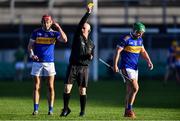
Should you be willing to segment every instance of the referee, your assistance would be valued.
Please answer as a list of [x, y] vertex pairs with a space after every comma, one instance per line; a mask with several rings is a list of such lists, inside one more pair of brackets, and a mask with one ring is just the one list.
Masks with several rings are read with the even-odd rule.
[[67, 116], [71, 111], [68, 105], [69, 105], [70, 95], [71, 91], [74, 81], [76, 81], [78, 85], [79, 89], [80, 101], [80, 111], [79, 116], [83, 116], [85, 115], [86, 97], [87, 99], [86, 93], [86, 89], [88, 85], [88, 75], [89, 69], [88, 67], [93, 58], [94, 45], [90, 38], [89, 39], [89, 34], [91, 30], [91, 28], [89, 24], [87, 22], [88, 17], [89, 17], [92, 10], [93, 5], [92, 4], [87, 6], [87, 11], [79, 23], [75, 34], [73, 40], [69, 62], [68, 69], [67, 68], [66, 78], [64, 82], [64, 95], [63, 93], [64, 108], [63, 108], [61, 113], [60, 116]]

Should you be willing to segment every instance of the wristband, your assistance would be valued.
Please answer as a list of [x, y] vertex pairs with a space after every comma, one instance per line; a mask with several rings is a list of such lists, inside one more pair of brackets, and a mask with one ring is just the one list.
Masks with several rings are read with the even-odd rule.
[[33, 55], [34, 57], [34, 53], [32, 49], [31, 48], [29, 57], [32, 58]]

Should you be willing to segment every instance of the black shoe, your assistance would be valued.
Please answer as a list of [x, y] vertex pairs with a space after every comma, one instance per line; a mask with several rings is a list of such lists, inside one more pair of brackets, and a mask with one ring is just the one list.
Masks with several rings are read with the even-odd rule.
[[85, 113], [84, 112], [80, 112], [79, 115], [80, 117], [84, 117], [85, 115]]
[[71, 110], [68, 108], [67, 110], [63, 109], [62, 110], [62, 114], [61, 112], [60, 116], [65, 116], [65, 117], [70, 114]]

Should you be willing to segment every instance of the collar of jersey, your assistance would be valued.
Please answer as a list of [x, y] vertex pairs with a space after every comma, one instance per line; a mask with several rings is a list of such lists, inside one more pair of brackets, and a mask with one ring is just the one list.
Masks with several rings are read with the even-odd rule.
[[42, 30], [46, 32], [48, 32], [52, 31], [51, 27], [49, 30], [45, 30], [42, 26]]

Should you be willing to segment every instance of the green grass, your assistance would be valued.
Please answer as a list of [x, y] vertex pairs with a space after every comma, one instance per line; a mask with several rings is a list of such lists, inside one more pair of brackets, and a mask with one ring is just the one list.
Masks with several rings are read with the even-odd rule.
[[[79, 97], [77, 88], [76, 84], [72, 91], [72, 96], [70, 102], [70, 107], [72, 111], [68, 117], [59, 117], [60, 112], [63, 105], [62, 104], [63, 82], [55, 82], [56, 88], [55, 86], [56, 92], [56, 96], [54, 108], [54, 116], [48, 116], [47, 113], [48, 108], [47, 104], [46, 95], [46, 87], [45, 83], [42, 83], [41, 96], [39, 112], [39, 115], [35, 116], [32, 116], [33, 106], [32, 97], [33, 81], [19, 82], [0, 82], [0, 120], [129, 120], [123, 117], [124, 109], [125, 85], [121, 82], [116, 80], [109, 81], [89, 82], [88, 92], [88, 96], [86, 112], [86, 116], [82, 118], [78, 117], [79, 111]], [[180, 86], [176, 85], [174, 81], [170, 82], [165, 86], [162, 85], [162, 82], [153, 80], [151, 81], [147, 81], [143, 80], [145, 81], [140, 81], [140, 89], [135, 102], [134, 107], [137, 116], [137, 120], [180, 120]]]

